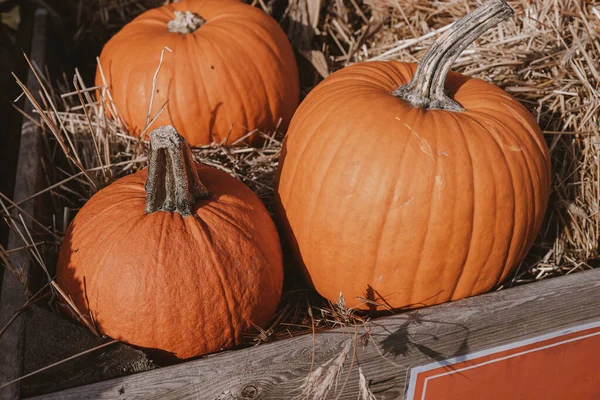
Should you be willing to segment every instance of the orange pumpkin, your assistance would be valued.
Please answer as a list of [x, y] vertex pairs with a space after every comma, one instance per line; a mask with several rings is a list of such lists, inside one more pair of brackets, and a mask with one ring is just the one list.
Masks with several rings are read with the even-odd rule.
[[225, 173], [203, 165], [194, 165], [189, 148], [173, 128], [165, 127], [152, 132], [149, 159], [149, 169], [121, 178], [92, 197], [77, 214], [66, 233], [60, 252], [57, 270], [57, 281], [83, 314], [92, 316], [100, 332], [124, 342], [150, 349], [157, 349], [181, 360], [240, 344], [243, 333], [253, 329], [253, 325], [264, 327], [271, 319], [279, 302], [283, 281], [282, 257], [278, 235], [270, 216], [259, 198], [241, 182]]
[[285, 141], [276, 196], [277, 216], [293, 252], [317, 291], [329, 300], [336, 301], [341, 293], [349, 307], [368, 309], [412, 307], [435, 304], [485, 292], [502, 282], [526, 256], [542, 223], [550, 192], [550, 162], [549, 151], [539, 128], [530, 113], [512, 97], [493, 84], [447, 71], [455, 58], [482, 32], [512, 14], [512, 9], [502, 0], [493, 0], [460, 21], [432, 47], [419, 65], [396, 62], [371, 62], [358, 64], [338, 71], [318, 85], [301, 104], [292, 121]]
[[[152, 119], [166, 102], [164, 110], [151, 126], [172, 125], [193, 146], [205, 145], [213, 141], [231, 144], [257, 128], [265, 132], [273, 131], [281, 120], [281, 127], [286, 128], [299, 102], [299, 78], [293, 51], [286, 36], [276, 21], [259, 9], [234, 0], [185, 0], [147, 11], [128, 24], [105, 44], [100, 56], [100, 67], [96, 73], [96, 85], [101, 86], [106, 82], [114, 104], [134, 135], [138, 135], [145, 129], [149, 115]], [[165, 46], [173, 52], [165, 51], [152, 94], [153, 81]], [[149, 114], [149, 106], [152, 95], [152, 108]]]

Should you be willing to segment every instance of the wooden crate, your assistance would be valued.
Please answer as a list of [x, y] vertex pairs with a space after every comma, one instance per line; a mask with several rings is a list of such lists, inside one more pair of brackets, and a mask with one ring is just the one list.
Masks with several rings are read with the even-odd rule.
[[[41, 133], [37, 127], [29, 121], [25, 121], [22, 127], [13, 201], [18, 202], [37, 192], [43, 186], [40, 159], [42, 141]], [[25, 315], [18, 315], [0, 337], [0, 382], [5, 383], [21, 376], [23, 364], [25, 321]], [[8, 270], [2, 270], [0, 293], [0, 326], [5, 326], [24, 304], [26, 300], [22, 285]], [[33, 30], [31, 36], [30, 58], [37, 65], [44, 65], [46, 59], [48, 16], [46, 10], [38, 9], [33, 14]], [[31, 260], [21, 252], [15, 252], [11, 257], [11, 264], [20, 266], [28, 277], [31, 272]], [[41, 206], [37, 201], [27, 201], [20, 206], [22, 210], [14, 210], [13, 215], [24, 214], [34, 215]], [[11, 399], [19, 397], [19, 384], [14, 384], [0, 390], [0, 399]], [[21, 246], [21, 241], [15, 233], [11, 232], [8, 237], [7, 250], [13, 249]], [[31, 72], [26, 82], [29, 89], [34, 93], [40, 89], [35, 78]], [[27, 103], [26, 112], [31, 112], [33, 108]]]
[[[368, 334], [366, 328], [342, 328], [320, 333], [287, 339], [246, 349], [221, 353], [181, 364], [77, 388], [40, 397], [46, 399], [221, 399], [289, 399], [299, 394], [298, 389], [310, 373], [338, 355], [346, 344], [356, 336], [365, 339], [357, 341], [355, 360], [351, 368], [351, 354], [345, 364], [338, 385], [342, 395], [334, 394], [331, 398], [354, 400], [358, 398], [359, 388], [358, 365], [362, 369], [377, 399], [400, 399], [405, 393], [408, 373], [411, 368], [468, 354], [556, 332], [561, 332], [586, 324], [600, 324], [600, 269], [513, 288], [394, 316], [384, 317], [371, 321]], [[600, 382], [598, 368], [589, 372]]]
[[[321, 368], [326, 368], [346, 350], [347, 355], [336, 387], [327, 398], [358, 399], [360, 387], [359, 368], [377, 399], [416, 398], [421, 373], [438, 368], [453, 370], [453, 366], [493, 353], [499, 355], [496, 359], [515, 358], [503, 355], [513, 347], [521, 348], [537, 341], [542, 351], [600, 335], [600, 269], [508, 289], [450, 303], [372, 320], [368, 326], [336, 329], [316, 334], [291, 338], [250, 348], [228, 351], [172, 366], [73, 388], [37, 397], [45, 399], [230, 399], [286, 399], [301, 395], [299, 389], [308, 376]], [[14, 201], [25, 199], [42, 188], [40, 152], [42, 138], [38, 128], [25, 122], [23, 128]], [[24, 350], [27, 345], [25, 326], [28, 314], [19, 314], [9, 328], [0, 338], [0, 385], [22, 375]], [[0, 296], [0, 326], [14, 315], [26, 301], [20, 283], [4, 270]], [[45, 59], [45, 32], [48, 19], [44, 10], [37, 10], [30, 58], [42, 66]], [[0, 390], [0, 399], [20, 399], [20, 385], [16, 383]], [[12, 262], [23, 267], [28, 272], [33, 271], [32, 260], [15, 252]], [[39, 204], [27, 200], [22, 206], [22, 211], [37, 216], [42, 210]], [[568, 357], [576, 352], [569, 350], [549, 358], [559, 363], [573, 362]], [[596, 368], [583, 373], [582, 380], [600, 381], [600, 376]], [[8, 248], [20, 246], [18, 238], [11, 234]], [[27, 83], [33, 93], [36, 89], [36, 82], [31, 75]], [[576, 383], [564, 381], [564, 386], [576, 393]], [[556, 337], [570, 339], [546, 345], [546, 341]], [[559, 381], [565, 377], [550, 375], [551, 380]], [[587, 357], [594, 356], [594, 348], [590, 347]], [[571, 337], [581, 331], [576, 340]], [[488, 398], [484, 392], [478, 398]], [[564, 368], [575, 368], [568, 363]]]

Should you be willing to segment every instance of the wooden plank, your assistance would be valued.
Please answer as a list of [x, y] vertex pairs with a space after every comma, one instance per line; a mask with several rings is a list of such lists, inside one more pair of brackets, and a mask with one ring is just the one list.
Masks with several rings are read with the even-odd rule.
[[[371, 320], [368, 328], [345, 328], [293, 338], [242, 350], [226, 352], [173, 366], [43, 396], [44, 399], [220, 399], [285, 399], [299, 395], [298, 389], [310, 373], [341, 353], [344, 346], [358, 334], [359, 338], [353, 363], [347, 359], [337, 385], [340, 392], [327, 398], [356, 400], [358, 392], [358, 364], [361, 367], [377, 399], [397, 399], [403, 397], [408, 369], [412, 366], [429, 363], [567, 328], [583, 323], [600, 321], [600, 269], [522, 286], [398, 315]], [[314, 366], [310, 365], [314, 354]]]
[[[21, 381], [21, 396], [35, 396], [124, 376], [137, 372], [146, 371], [156, 367], [143, 352], [121, 343], [115, 343], [98, 351], [94, 351], [34, 375]], [[36, 306], [28, 307], [28, 316], [25, 333], [26, 338], [24, 359], [23, 374], [27, 374], [99, 346], [111, 340], [110, 338], [99, 338], [91, 334], [89, 330], [83, 326], [68, 320], [48, 310]]]
[[[40, 159], [42, 139], [40, 131], [29, 122], [23, 124], [19, 151], [14, 195], [13, 199], [17, 202], [35, 193], [42, 187], [42, 168]], [[21, 376], [23, 365], [23, 360], [25, 321], [26, 315], [19, 315], [10, 325], [0, 338], [0, 382], [5, 383]], [[3, 327], [24, 304], [26, 300], [23, 284], [9, 270], [4, 270], [1, 283], [0, 294], [0, 327]], [[47, 11], [43, 9], [37, 9], [34, 14], [33, 30], [30, 57], [38, 66], [43, 66], [45, 62], [47, 23]], [[32, 263], [26, 252], [14, 252], [10, 258], [11, 264], [23, 269], [24, 275], [28, 280]], [[0, 399], [19, 399], [20, 387], [18, 383], [0, 389]], [[27, 86], [35, 95], [39, 90], [39, 85], [31, 71], [27, 79]], [[15, 233], [11, 232], [8, 239], [8, 250], [22, 246], [21, 241]], [[37, 209], [36, 201], [28, 201], [21, 205], [26, 213], [33, 215]], [[26, 220], [29, 229], [33, 229], [31, 220]], [[28, 103], [25, 110], [31, 113], [31, 107]], [[19, 215], [15, 210], [13, 216]]]
[[[25, 70], [25, 62], [19, 50], [26, 47], [29, 52], [31, 30], [30, 19], [24, 17], [18, 25], [14, 45], [8, 28], [0, 25], [0, 72], [0, 114], [2, 118], [2, 141], [0, 147], [0, 192], [12, 198], [14, 191], [14, 182], [15, 178], [22, 124], [22, 117], [13, 107], [13, 100], [20, 94], [20, 90], [9, 71], [15, 71], [20, 77]], [[6, 247], [9, 229], [6, 224], [0, 222], [0, 244]], [[10, 11], [17, 1], [0, 1], [0, 13], [15, 11]], [[16, 104], [22, 108], [23, 100], [19, 100]], [[9, 14], [9, 19], [17, 16]], [[0, 285], [3, 278], [0, 273]]]

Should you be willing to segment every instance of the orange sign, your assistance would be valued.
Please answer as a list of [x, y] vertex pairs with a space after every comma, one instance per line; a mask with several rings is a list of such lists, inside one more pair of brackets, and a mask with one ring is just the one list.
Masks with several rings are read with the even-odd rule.
[[412, 368], [406, 396], [406, 400], [558, 400], [600, 400], [600, 322], [575, 327], [565, 330], [435, 363]]

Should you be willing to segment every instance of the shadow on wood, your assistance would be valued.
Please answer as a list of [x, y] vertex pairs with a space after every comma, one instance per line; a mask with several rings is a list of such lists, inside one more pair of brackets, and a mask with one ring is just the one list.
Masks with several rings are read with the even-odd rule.
[[354, 340], [356, 358], [351, 362], [350, 355], [345, 363], [335, 396], [341, 399], [355, 400], [358, 392], [358, 364], [360, 366], [378, 399], [397, 399], [403, 397], [409, 368], [501, 345], [570, 327], [582, 323], [600, 320], [600, 269], [513, 288], [401, 314], [372, 320], [367, 327], [347, 327], [319, 333], [314, 337], [307, 335], [241, 350], [225, 352], [181, 364], [43, 396], [44, 399], [130, 399], [134, 398], [155, 399], [231, 399], [248, 398], [275, 399], [290, 398], [299, 394], [299, 390], [309, 373], [340, 354], [345, 343], [350, 339]]

